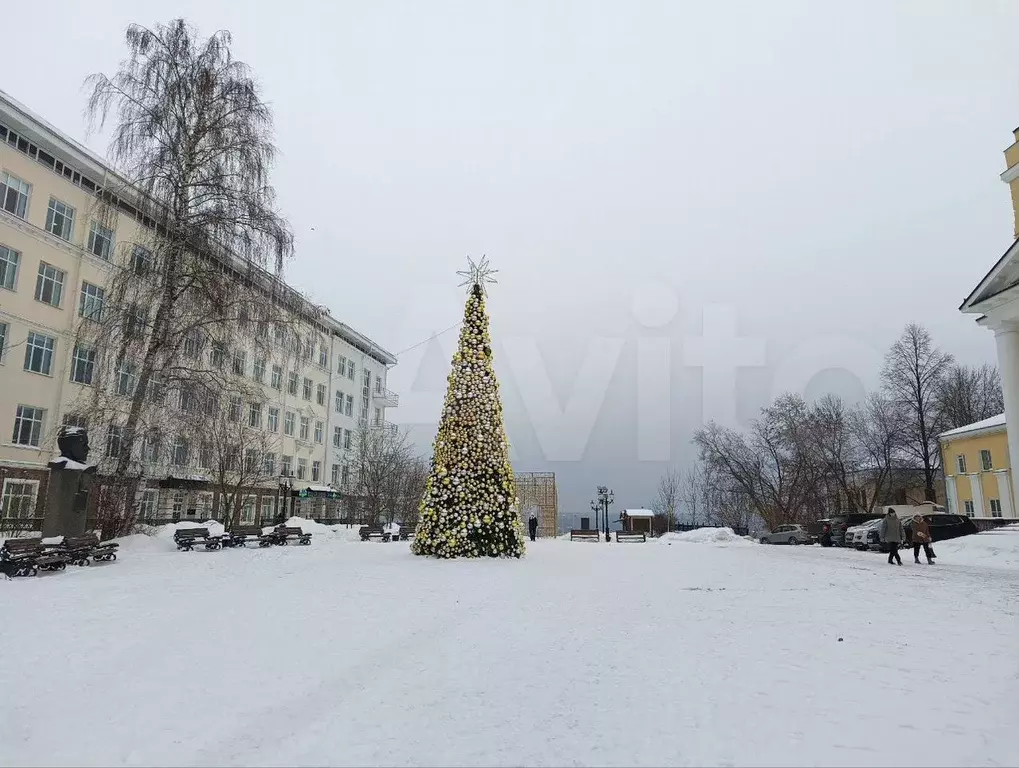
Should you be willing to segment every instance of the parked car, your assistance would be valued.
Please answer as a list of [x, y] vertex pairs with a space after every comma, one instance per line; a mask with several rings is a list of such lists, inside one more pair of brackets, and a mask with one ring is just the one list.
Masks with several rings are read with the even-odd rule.
[[827, 534], [822, 541], [823, 546], [853, 546], [851, 534], [847, 536], [847, 532], [851, 529], [865, 524], [873, 520], [883, 518], [883, 513], [854, 513], [835, 514], [830, 518], [817, 521], [827, 528]]
[[847, 535], [846, 546], [854, 548], [861, 551], [880, 548], [880, 538], [879, 527], [881, 523], [881, 519], [875, 519], [847, 529]]
[[[978, 532], [973, 520], [964, 515], [941, 513], [925, 514], [922, 516], [929, 524], [932, 542], [936, 542], [976, 533]], [[906, 536], [906, 544], [912, 547], [912, 517], [903, 521], [903, 525]]]
[[788, 544], [792, 545], [807, 544], [813, 543], [813, 538], [804, 525], [794, 524], [778, 526], [773, 532], [761, 536], [760, 543], [765, 544]]

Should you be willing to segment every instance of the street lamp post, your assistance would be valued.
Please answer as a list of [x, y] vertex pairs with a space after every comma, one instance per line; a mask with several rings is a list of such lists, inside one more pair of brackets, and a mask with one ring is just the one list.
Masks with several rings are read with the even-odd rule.
[[[601, 508], [604, 521], [604, 530], [606, 543], [611, 542], [609, 526], [609, 507], [614, 501], [614, 492], [606, 486], [599, 486], [597, 496], [598, 502], [597, 507]], [[594, 501], [591, 506], [595, 508]]]
[[277, 517], [277, 523], [282, 525], [286, 520], [287, 501], [293, 486], [292, 481], [288, 475], [281, 475], [279, 481], [279, 492], [282, 500], [278, 506]]
[[601, 506], [600, 502], [601, 501], [597, 502], [591, 499], [590, 506], [595, 515], [595, 521], [594, 530], [599, 531], [600, 529], [600, 516]]

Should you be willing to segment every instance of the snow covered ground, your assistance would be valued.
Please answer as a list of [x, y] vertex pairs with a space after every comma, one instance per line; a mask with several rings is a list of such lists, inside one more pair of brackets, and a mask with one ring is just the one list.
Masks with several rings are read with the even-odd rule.
[[937, 544], [939, 566], [888, 566], [881, 555], [807, 547], [766, 547], [703, 535], [642, 544], [537, 542], [522, 561], [441, 562], [412, 557], [406, 543], [361, 543], [318, 530], [311, 546], [178, 553], [167, 535], [129, 538], [116, 563], [0, 583], [0, 765], [994, 765], [1019, 763], [1014, 714], [1019, 710], [1019, 529]]

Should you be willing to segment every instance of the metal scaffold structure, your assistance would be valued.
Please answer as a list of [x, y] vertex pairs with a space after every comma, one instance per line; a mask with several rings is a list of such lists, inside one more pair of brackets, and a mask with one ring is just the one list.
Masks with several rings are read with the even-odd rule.
[[537, 510], [538, 522], [537, 536], [542, 537], [555, 537], [558, 533], [558, 505], [555, 472], [522, 472], [515, 474], [514, 479], [520, 506], [520, 513], [525, 523], [532, 509]]

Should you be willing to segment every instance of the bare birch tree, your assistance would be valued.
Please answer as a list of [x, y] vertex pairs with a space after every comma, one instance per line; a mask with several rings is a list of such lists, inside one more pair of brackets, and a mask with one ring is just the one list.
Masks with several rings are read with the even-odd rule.
[[[287, 223], [276, 210], [275, 194], [268, 178], [276, 153], [272, 140], [272, 116], [246, 66], [232, 57], [230, 33], [221, 30], [204, 40], [181, 19], [150, 29], [132, 24], [125, 33], [129, 55], [114, 75], [95, 74], [86, 81], [91, 90], [87, 114], [100, 127], [112, 118], [115, 124], [109, 153], [121, 177], [110, 180], [99, 196], [98, 220], [110, 222], [127, 208], [139, 224], [137, 233], [118, 233], [116, 252], [106, 256], [116, 264], [111, 280], [80, 326], [77, 343], [97, 356], [98, 381], [82, 408], [107, 429], [106, 469], [118, 480], [137, 478], [143, 473], [138, 445], [146, 433], [175, 428], [176, 420], [167, 418], [167, 393], [194, 392], [207, 401], [236, 388], [243, 377], [231, 376], [224, 365], [234, 350], [266, 345], [272, 328], [285, 347], [293, 342], [282, 325], [304, 310], [302, 301], [278, 279], [285, 259], [291, 254], [293, 241]], [[126, 528], [134, 519], [126, 514]]]

